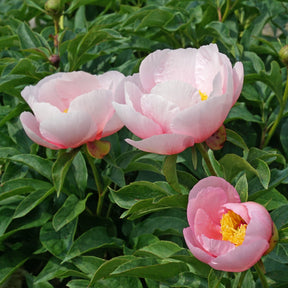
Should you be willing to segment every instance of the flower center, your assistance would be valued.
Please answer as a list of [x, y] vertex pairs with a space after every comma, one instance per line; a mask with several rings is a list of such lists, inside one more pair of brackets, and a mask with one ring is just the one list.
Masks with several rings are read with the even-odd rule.
[[208, 95], [207, 94], [202, 92], [199, 90], [199, 93], [201, 97], [201, 101], [204, 101], [208, 99]]
[[63, 113], [68, 113], [68, 108], [64, 110]]
[[244, 240], [246, 231], [247, 224], [246, 223], [243, 219], [242, 217], [230, 210], [227, 213], [223, 214], [221, 221], [220, 220], [221, 228], [222, 240], [229, 241], [235, 245], [236, 246], [238, 246], [242, 244]]

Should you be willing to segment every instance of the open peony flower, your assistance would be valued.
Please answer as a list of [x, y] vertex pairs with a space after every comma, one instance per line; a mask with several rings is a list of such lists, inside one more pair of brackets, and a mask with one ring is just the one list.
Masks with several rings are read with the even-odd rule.
[[98, 140], [103, 137], [108, 136], [116, 132], [123, 127], [123, 124], [116, 114], [112, 102], [121, 102], [121, 95], [116, 94], [116, 89], [124, 77], [120, 72], [112, 71], [97, 76], [81, 71], [76, 72], [59, 73], [43, 78], [36, 86], [28, 86], [23, 89], [21, 93], [22, 96], [27, 102], [35, 115], [29, 112], [24, 112], [20, 115], [20, 119], [27, 135], [35, 142], [43, 146], [53, 149], [70, 148], [74, 148], [91, 141]]
[[270, 246], [276, 244], [271, 242], [273, 231], [273, 223], [269, 213], [263, 206], [255, 202], [249, 202], [241, 203], [239, 196], [235, 188], [222, 178], [212, 176], [201, 180], [196, 184], [190, 192], [187, 213], [189, 227], [184, 229], [184, 237], [188, 247], [194, 256], [201, 261], [206, 263], [215, 269], [232, 272], [240, 272], [248, 269], [258, 262], [262, 256], [268, 250]]
[[130, 144], [144, 151], [168, 155], [179, 153], [188, 147], [205, 140], [213, 134], [223, 123], [231, 108], [238, 98], [242, 89], [244, 73], [242, 63], [237, 62], [233, 68], [227, 56], [218, 51], [217, 45], [212, 44], [196, 49], [192, 48], [172, 50], [168, 49], [155, 51], [146, 57], [141, 63], [139, 73], [127, 78], [125, 85], [125, 94], [126, 104], [114, 104], [115, 110], [128, 129], [143, 140], [139, 141], [125, 140]]

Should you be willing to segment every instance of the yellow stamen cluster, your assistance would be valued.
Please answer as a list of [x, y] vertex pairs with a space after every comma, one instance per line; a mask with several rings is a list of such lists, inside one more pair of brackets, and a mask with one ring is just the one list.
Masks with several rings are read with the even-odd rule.
[[208, 95], [207, 94], [202, 92], [199, 90], [199, 93], [201, 97], [201, 101], [204, 101], [208, 99]]
[[64, 110], [63, 113], [68, 113], [68, 108]]
[[230, 210], [227, 213], [223, 214], [221, 221], [220, 220], [221, 228], [222, 240], [229, 241], [235, 245], [236, 246], [240, 246], [243, 242], [245, 237], [247, 224], [246, 223], [243, 219], [242, 217]]

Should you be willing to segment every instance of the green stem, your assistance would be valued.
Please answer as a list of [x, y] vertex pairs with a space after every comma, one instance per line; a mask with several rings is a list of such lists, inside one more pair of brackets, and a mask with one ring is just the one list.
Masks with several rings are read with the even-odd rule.
[[225, 10], [221, 20], [221, 22], [224, 22], [226, 19], [230, 11], [230, 8], [231, 0], [227, 0]]
[[103, 191], [100, 175], [99, 176], [98, 170], [94, 162], [94, 158], [90, 155], [88, 151], [86, 151], [86, 156], [89, 164], [92, 170], [93, 175], [95, 183], [97, 188], [98, 196], [98, 200], [96, 214], [98, 216], [102, 215], [101, 214], [102, 206], [103, 206], [103, 202], [105, 194], [106, 191]]
[[273, 125], [269, 131], [264, 143], [263, 148], [267, 146], [273, 135], [283, 116], [284, 111], [288, 98], [288, 74], [287, 72], [287, 76], [285, 89], [282, 101], [282, 103], [280, 103], [280, 109], [277, 117]]
[[178, 180], [176, 165], [177, 159], [177, 154], [172, 154], [174, 155], [170, 155], [166, 156], [165, 160], [163, 164], [163, 173], [167, 181], [172, 188], [177, 192], [181, 194], [181, 189]]
[[199, 143], [195, 144], [195, 145], [199, 151], [205, 162], [212, 176], [217, 176], [217, 174], [213, 167], [209, 157], [207, 151], [203, 145], [202, 143]]
[[262, 262], [259, 262], [262, 260], [260, 259], [254, 266], [255, 269], [257, 273], [263, 288], [269, 288], [266, 277], [265, 277], [263, 269], [261, 267]]

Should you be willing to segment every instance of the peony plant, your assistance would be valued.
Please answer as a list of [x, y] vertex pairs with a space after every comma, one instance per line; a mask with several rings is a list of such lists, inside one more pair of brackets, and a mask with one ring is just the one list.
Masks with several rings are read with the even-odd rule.
[[143, 151], [169, 155], [178, 153], [195, 143], [200, 143], [208, 138], [221, 127], [231, 108], [237, 100], [242, 89], [244, 73], [242, 62], [237, 62], [233, 68], [227, 56], [219, 52], [216, 44], [211, 44], [198, 49], [192, 48], [172, 50], [168, 49], [155, 51], [146, 57], [141, 63], [139, 73], [127, 78], [124, 84], [126, 104], [114, 103], [115, 111], [128, 129], [144, 140], [138, 141], [127, 139], [128, 143]]
[[115, 71], [110, 71], [98, 76], [92, 75], [86, 72], [81, 71], [65, 73], [61, 72], [48, 76], [43, 79], [35, 86], [27, 86], [22, 90], [21, 94], [28, 104], [33, 112], [24, 112], [19, 116], [26, 133], [32, 140], [40, 145], [53, 149], [58, 149], [75, 148], [85, 143], [94, 141], [110, 135], [120, 130], [123, 126], [112, 105], [112, 101], [121, 102], [121, 96], [116, 90], [120, 83], [125, 78], [122, 73]]
[[235, 188], [225, 180], [214, 176], [210, 176], [199, 181], [190, 192], [187, 213], [189, 227], [185, 228], [183, 232], [186, 243], [193, 255], [202, 262], [206, 263], [215, 269], [231, 272], [241, 272], [248, 269], [257, 263], [264, 254], [273, 249], [277, 236], [277, 231], [267, 210], [261, 205], [255, 202], [247, 202], [241, 203], [240, 198]]

